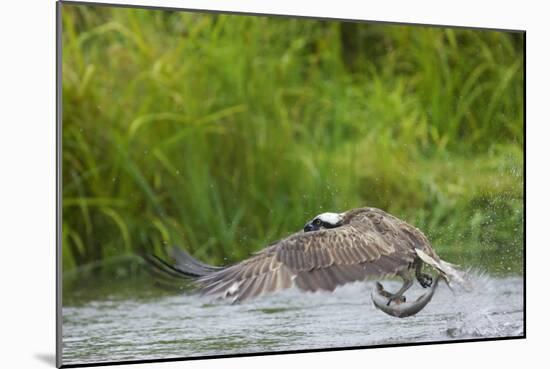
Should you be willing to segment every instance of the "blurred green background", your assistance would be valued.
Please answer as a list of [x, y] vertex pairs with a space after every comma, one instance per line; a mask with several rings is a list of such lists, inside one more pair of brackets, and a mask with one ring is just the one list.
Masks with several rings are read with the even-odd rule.
[[146, 251], [164, 255], [167, 246], [180, 245], [205, 262], [221, 264], [237, 261], [273, 241], [301, 229], [306, 221], [318, 213], [367, 206], [379, 207], [421, 228], [427, 235], [440, 255], [450, 261], [498, 273], [523, 272], [523, 144], [523, 63], [523, 33], [246, 16], [96, 7], [64, 4], [62, 13], [63, 167], [63, 269], [66, 281], [105, 275], [121, 280], [142, 273], [142, 262], [135, 252]]

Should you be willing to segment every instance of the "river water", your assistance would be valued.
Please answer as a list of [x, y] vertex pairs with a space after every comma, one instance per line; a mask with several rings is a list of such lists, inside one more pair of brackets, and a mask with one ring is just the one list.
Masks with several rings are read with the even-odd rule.
[[[238, 306], [193, 295], [165, 295], [153, 297], [120, 298], [116, 295], [63, 307], [63, 364], [68, 364], [234, 354], [374, 345], [523, 335], [523, 277], [492, 277], [477, 275], [473, 278], [476, 287], [473, 292], [452, 293], [443, 282], [427, 307], [415, 316], [401, 319], [391, 317], [375, 309], [370, 298], [373, 282], [357, 283], [340, 287], [333, 292], [303, 293], [294, 289], [248, 301]], [[406, 293], [410, 302], [424, 291], [417, 285]], [[400, 284], [396, 281], [384, 281], [387, 290], [397, 290]]]

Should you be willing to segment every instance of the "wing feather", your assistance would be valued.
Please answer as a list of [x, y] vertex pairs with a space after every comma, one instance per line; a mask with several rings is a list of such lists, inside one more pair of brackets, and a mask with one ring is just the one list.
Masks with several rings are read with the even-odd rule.
[[352, 251], [350, 247], [344, 247], [339, 250], [345, 255], [346, 263], [347, 264], [352, 265], [356, 264], [356, 261]]
[[237, 296], [235, 300], [236, 302], [241, 301], [253, 296], [258, 296], [262, 294], [263, 288], [263, 284], [265, 280], [267, 272], [259, 275], [254, 279], [249, 279], [245, 281], [242, 290], [237, 292]]
[[233, 286], [236, 282], [238, 285], [238, 282], [230, 279], [231, 280], [219, 280], [204, 286], [201, 290], [201, 293], [205, 295], [214, 295], [221, 294], [227, 291], [231, 290], [232, 284]]
[[279, 276], [279, 274], [283, 274], [276, 271], [270, 273], [266, 273], [265, 278], [263, 282], [263, 291], [266, 293], [273, 292], [277, 290], [277, 283]]
[[299, 273], [295, 279], [295, 283], [298, 288], [304, 291], [310, 291], [312, 292], [317, 290], [317, 285], [313, 282], [313, 278], [312, 276], [307, 274], [301, 275]]

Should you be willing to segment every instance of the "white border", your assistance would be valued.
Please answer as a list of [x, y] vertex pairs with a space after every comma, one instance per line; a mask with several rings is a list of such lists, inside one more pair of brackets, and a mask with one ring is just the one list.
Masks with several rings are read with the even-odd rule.
[[[1, 26], [2, 44], [1, 70], [2, 108], [0, 118], [0, 165], [2, 176], [0, 183], [0, 227], [2, 306], [0, 317], [3, 348], [0, 360], [3, 367], [52, 367], [55, 337], [55, 267], [55, 112], [55, 8], [53, 0], [12, 1], [3, 4]], [[543, 2], [509, 1], [393, 1], [375, 2], [343, 0], [329, 2], [297, 0], [258, 1], [232, 0], [221, 1], [159, 0], [155, 1], [129, 1], [133, 4], [326, 17], [516, 29], [527, 29], [527, 104], [528, 124], [527, 231], [528, 297], [527, 340], [476, 343], [287, 355], [149, 364], [138, 366], [145, 368], [214, 368], [218, 367], [237, 368], [317, 366], [328, 368], [346, 365], [353, 367], [410, 367], [439, 366], [447, 368], [482, 367], [517, 368], [531, 363], [548, 362], [543, 356], [547, 343], [548, 313], [546, 276], [549, 244], [547, 233], [549, 186], [547, 173], [549, 152], [548, 103], [548, 67], [549, 59], [547, 15]]]

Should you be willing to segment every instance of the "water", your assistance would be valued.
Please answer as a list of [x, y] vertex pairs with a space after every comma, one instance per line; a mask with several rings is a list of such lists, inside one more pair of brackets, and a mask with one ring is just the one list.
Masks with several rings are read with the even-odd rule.
[[[255, 299], [238, 306], [190, 295], [174, 295], [151, 298], [119, 298], [115, 295], [103, 300], [95, 300], [63, 308], [63, 364], [198, 356], [374, 345], [384, 344], [511, 336], [521, 336], [523, 332], [523, 279], [519, 277], [498, 278], [477, 276], [475, 292], [454, 294], [442, 283], [429, 305], [416, 316], [402, 319], [390, 317], [375, 309], [370, 299], [373, 282], [357, 283], [341, 287], [332, 293], [303, 293], [294, 289]], [[398, 281], [385, 281], [384, 286], [389, 290], [396, 290], [399, 286]], [[406, 293], [410, 300], [422, 293], [420, 286]]]

